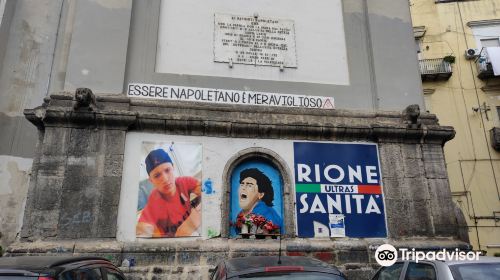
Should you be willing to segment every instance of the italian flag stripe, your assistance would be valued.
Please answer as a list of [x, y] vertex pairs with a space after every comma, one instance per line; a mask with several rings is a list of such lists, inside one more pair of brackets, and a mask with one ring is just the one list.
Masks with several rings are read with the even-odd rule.
[[299, 193], [320, 193], [321, 191], [321, 185], [319, 184], [296, 184], [296, 192]]
[[[321, 184], [296, 184], [296, 192], [299, 193], [321, 193]], [[381, 186], [377, 185], [358, 185], [358, 189], [357, 193], [362, 194], [382, 194]]]
[[363, 194], [382, 194], [381, 187], [382, 186], [374, 185], [358, 185], [358, 193]]

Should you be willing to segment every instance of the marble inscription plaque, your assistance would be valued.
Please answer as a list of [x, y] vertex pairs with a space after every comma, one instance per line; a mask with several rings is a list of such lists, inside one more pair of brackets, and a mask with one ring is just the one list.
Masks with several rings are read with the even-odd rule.
[[214, 27], [214, 61], [227, 63], [231, 62], [235, 64], [243, 64], [297, 68], [297, 61], [295, 43], [295, 38], [294, 21], [290, 20], [265, 18], [250, 16], [243, 16], [223, 14], [215, 14]]

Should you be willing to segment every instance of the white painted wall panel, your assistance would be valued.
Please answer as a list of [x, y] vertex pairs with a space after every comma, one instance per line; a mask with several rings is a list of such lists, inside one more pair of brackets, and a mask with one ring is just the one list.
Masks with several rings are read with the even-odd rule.
[[[306, 1], [294, 0], [258, 0], [254, 1], [234, 0], [214, 0], [208, 1], [182, 0], [164, 0], [161, 4], [156, 65], [156, 72], [166, 73], [199, 75], [281, 81], [304, 82], [341, 85], [350, 85], [349, 76], [342, 8], [341, 0], [320, 0], [314, 1], [314, 5]], [[214, 63], [214, 13], [250, 16], [257, 14], [261, 17], [267, 18], [293, 20], [295, 24], [295, 31], [297, 60], [298, 68], [287, 68], [281, 73], [277, 67], [236, 64], [233, 68], [229, 68], [227, 63]]]
[[211, 195], [203, 194], [202, 213], [209, 216], [202, 216], [202, 224], [201, 237], [207, 239], [209, 231], [219, 233], [221, 232], [221, 204], [223, 192], [222, 185], [223, 171], [230, 158], [238, 152], [247, 148], [258, 147], [270, 149], [280, 155], [287, 164], [291, 174], [293, 174], [293, 140], [273, 140], [259, 139], [258, 141], [251, 139], [223, 138], [191, 136], [167, 135], [131, 132], [127, 134], [125, 148], [125, 157], [119, 208], [117, 237], [118, 241], [135, 241], [135, 235], [136, 213], [138, 197], [138, 184], [140, 176], [140, 164], [145, 160], [141, 156], [141, 146], [143, 141], [154, 142], [160, 141], [164, 142], [201, 143], [203, 147], [202, 174], [203, 181], [210, 178], [215, 192]]

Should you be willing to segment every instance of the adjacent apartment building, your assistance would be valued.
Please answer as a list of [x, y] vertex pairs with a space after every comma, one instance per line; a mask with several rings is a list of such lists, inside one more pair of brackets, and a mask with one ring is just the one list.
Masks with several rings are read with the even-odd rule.
[[441, 123], [453, 126], [457, 133], [455, 138], [445, 146], [446, 165], [448, 172], [454, 201], [464, 215], [467, 224], [466, 228], [470, 241], [474, 248], [485, 251], [490, 255], [500, 252], [500, 121], [500, 1], [496, 0], [464, 1], [411, 0], [410, 5], [426, 107], [429, 112], [437, 115]]

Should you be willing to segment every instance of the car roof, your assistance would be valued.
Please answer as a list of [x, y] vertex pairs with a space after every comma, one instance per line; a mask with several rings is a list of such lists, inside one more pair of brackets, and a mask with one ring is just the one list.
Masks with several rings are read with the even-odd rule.
[[319, 260], [307, 257], [295, 256], [281, 256], [281, 263], [278, 265], [278, 256], [253, 256], [249, 257], [233, 258], [225, 261], [226, 268], [228, 277], [237, 274], [256, 272], [266, 267], [289, 266], [300, 266], [307, 270], [320, 271], [334, 273], [340, 275], [340, 271], [334, 267], [329, 265], [326, 263]]
[[66, 264], [84, 261], [97, 261], [101, 262], [104, 261], [109, 262], [107, 259], [99, 257], [87, 256], [70, 257], [66, 256], [22, 256], [18, 257], [0, 257], [0, 269], [13, 269], [34, 270], [38, 270], [57, 267], [57, 266], [61, 266]]
[[483, 263], [499, 263], [500, 265], [500, 258], [496, 257], [482, 256], [480, 256], [478, 260], [460, 260], [446, 261], [444, 262], [448, 265], [465, 264], [474, 264]]

